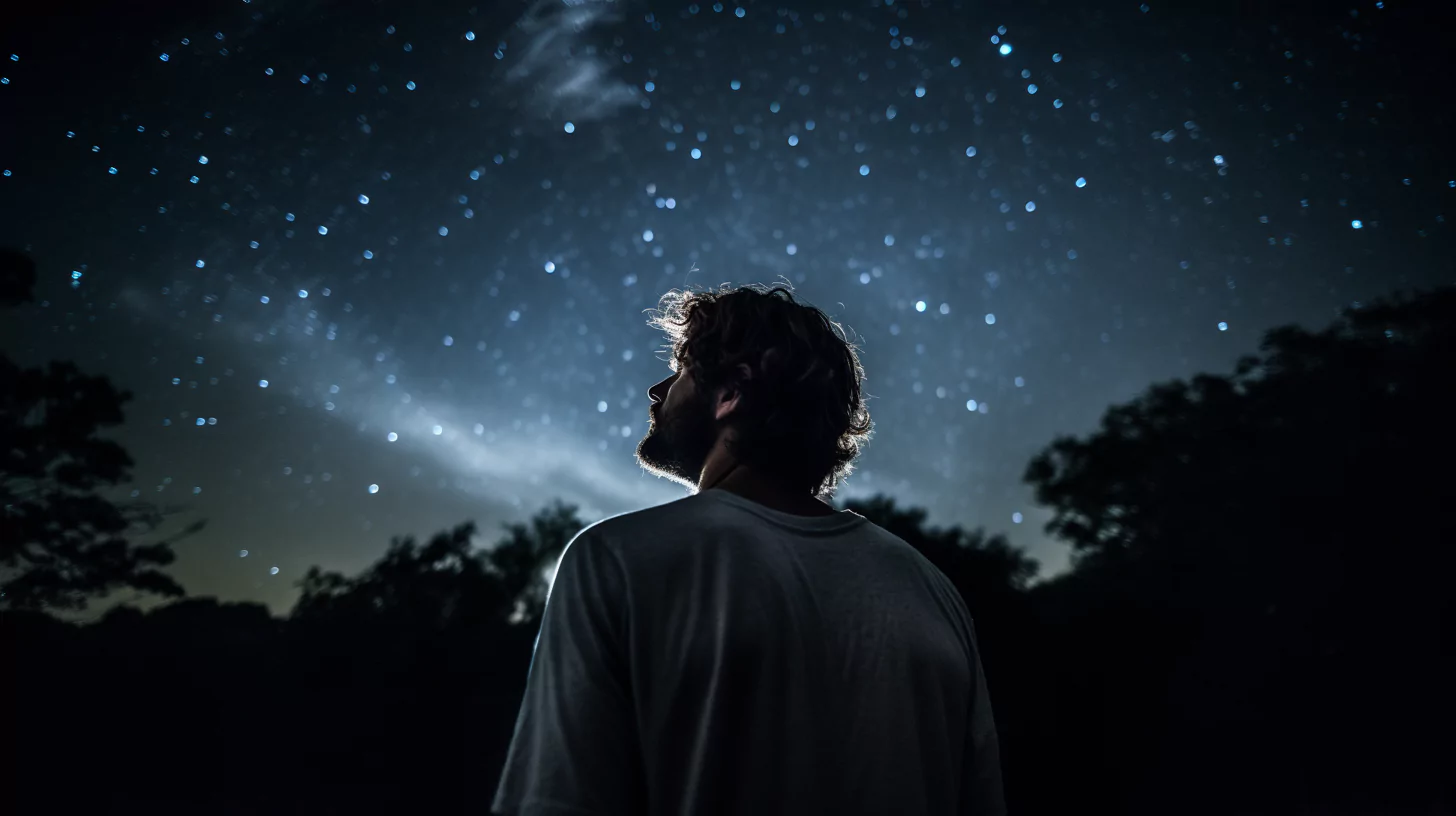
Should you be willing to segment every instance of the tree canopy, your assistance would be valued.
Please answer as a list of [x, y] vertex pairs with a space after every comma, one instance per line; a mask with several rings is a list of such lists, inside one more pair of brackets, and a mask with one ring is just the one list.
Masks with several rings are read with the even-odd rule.
[[[104, 492], [128, 480], [133, 461], [122, 446], [98, 434], [123, 422], [122, 406], [131, 397], [103, 377], [85, 375], [70, 362], [53, 362], [43, 367], [23, 368], [6, 355], [0, 355], [0, 506], [0, 604], [13, 608], [84, 608], [90, 599], [123, 587], [170, 597], [183, 595], [183, 588], [162, 570], [174, 557], [169, 541], [137, 545], [132, 538], [158, 525], [161, 512], [146, 502], [115, 503]], [[13, 306], [30, 301], [36, 277], [34, 263], [22, 254], [3, 249], [0, 253], [0, 306]]]
[[300, 583], [302, 593], [292, 614], [298, 620], [341, 619], [365, 622], [393, 621], [427, 629], [480, 625], [496, 621], [530, 625], [539, 621], [550, 588], [546, 574], [571, 540], [584, 526], [573, 506], [556, 501], [534, 515], [528, 523], [503, 524], [505, 535], [488, 548], [477, 547], [476, 526], [470, 522], [436, 534], [422, 546], [412, 537], [395, 538], [382, 558], [353, 578], [312, 566]]
[[[1177, 761], [1121, 754], [1128, 766], [1148, 766], [1146, 791], [1189, 776], [1189, 766], [1203, 760], [1270, 770], [1281, 766], [1305, 792], [1343, 790], [1359, 772], [1411, 778], [1429, 765], [1440, 730], [1436, 689], [1456, 685], [1442, 643], [1452, 624], [1452, 542], [1456, 540], [1456, 481], [1447, 474], [1456, 446], [1450, 414], [1456, 346], [1456, 289], [1442, 289], [1349, 309], [1333, 324], [1316, 332], [1290, 325], [1268, 332], [1260, 354], [1243, 358], [1231, 375], [1204, 375], [1154, 386], [1134, 401], [1108, 409], [1098, 430], [1084, 438], [1059, 437], [1030, 463], [1025, 476], [1053, 515], [1047, 530], [1075, 548], [1076, 569], [1037, 591], [1060, 636], [1051, 649], [1106, 691], [1099, 704], [1141, 712], [1116, 728]], [[1168, 702], [1156, 711], [1136, 701], [1150, 693]], [[1379, 758], [1350, 748], [1361, 744], [1383, 746]], [[1240, 745], [1241, 735], [1264, 733], [1259, 745]], [[1141, 751], [1130, 738], [1118, 750]], [[1115, 734], [1105, 723], [1086, 730]], [[1395, 784], [1391, 797], [1413, 792]]]

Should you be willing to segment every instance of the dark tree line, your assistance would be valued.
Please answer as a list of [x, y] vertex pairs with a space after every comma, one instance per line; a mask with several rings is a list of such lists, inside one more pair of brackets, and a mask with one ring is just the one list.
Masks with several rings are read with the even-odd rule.
[[[172, 597], [182, 596], [183, 588], [160, 569], [174, 560], [167, 542], [139, 546], [130, 540], [137, 532], [156, 527], [163, 513], [145, 502], [114, 502], [105, 491], [128, 480], [133, 460], [120, 444], [97, 437], [99, 431], [121, 424], [123, 405], [131, 396], [116, 389], [105, 377], [86, 376], [68, 361], [26, 368], [0, 353], [0, 482], [0, 603], [11, 609], [84, 608], [87, 599], [122, 587]], [[32, 301], [37, 269], [31, 259], [11, 250], [0, 250], [0, 310]]]
[[[1035, 585], [1036, 564], [997, 534], [928, 526], [925, 512], [883, 496], [846, 505], [904, 538], [940, 567], [962, 592], [977, 622], [1002, 743], [1012, 813], [1448, 813], [1456, 806], [1452, 791], [1451, 544], [1456, 543], [1451, 412], [1456, 344], [1456, 290], [1442, 290], [1354, 309], [1323, 331], [1280, 328], [1232, 373], [1161, 384], [1107, 412], [1099, 429], [1084, 438], [1058, 438], [1030, 463], [1026, 477], [1053, 515], [1049, 529], [1075, 551], [1072, 571]], [[234, 813], [485, 812], [504, 758], [548, 586], [543, 575], [583, 523], [572, 507], [554, 504], [484, 548], [470, 523], [419, 541], [397, 538], [378, 561], [355, 577], [311, 569], [291, 615], [275, 619], [262, 606], [188, 597], [145, 612], [121, 605], [90, 626], [63, 623], [44, 613], [120, 587], [181, 595], [162, 569], [172, 558], [168, 543], [138, 546], [124, 508], [98, 497], [126, 477], [126, 452], [95, 439], [95, 430], [120, 421], [121, 393], [68, 367], [24, 371], [5, 360], [0, 405], [6, 512], [0, 550], [6, 581], [0, 635], [8, 710], [0, 810], [16, 813]]]
[[1233, 812], [1450, 812], [1455, 806], [1451, 643], [1456, 481], [1450, 474], [1456, 439], [1450, 416], [1456, 382], [1456, 288], [1354, 308], [1321, 332], [1285, 327], [1269, 332], [1259, 355], [1240, 360], [1235, 373], [1156, 385], [1135, 401], [1109, 409], [1097, 431], [1084, 439], [1059, 438], [1031, 462], [1025, 477], [1055, 514], [1049, 531], [1071, 544], [1078, 559], [1073, 573], [1033, 591], [1054, 635], [1047, 649], [1063, 667], [1051, 697], [1070, 701], [1083, 722], [1067, 743], [1093, 762], [1077, 765], [1084, 788], [1100, 785], [1124, 810], [1152, 811], [1159, 803], [1208, 802]]

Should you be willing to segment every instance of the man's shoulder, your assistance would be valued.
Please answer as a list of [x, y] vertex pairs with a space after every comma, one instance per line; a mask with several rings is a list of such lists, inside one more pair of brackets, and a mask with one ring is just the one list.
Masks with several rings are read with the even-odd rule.
[[[723, 538], [739, 543], [743, 536], [757, 538], [771, 537], [779, 528], [763, 521], [761, 517], [710, 493], [698, 493], [658, 505], [607, 517], [584, 528], [577, 536], [603, 542], [605, 546], [621, 555], [657, 553], [665, 543], [675, 550], [685, 539], [703, 543]], [[835, 533], [850, 535], [853, 544], [868, 545], [885, 554], [896, 550], [896, 556], [924, 559], [911, 545], [887, 530], [862, 517], [859, 524], [847, 524]]]

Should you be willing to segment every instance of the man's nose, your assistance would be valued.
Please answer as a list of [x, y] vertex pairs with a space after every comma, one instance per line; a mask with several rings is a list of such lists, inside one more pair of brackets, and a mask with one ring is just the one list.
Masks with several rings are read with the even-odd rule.
[[649, 388], [648, 395], [651, 402], [655, 404], [664, 401], [668, 390], [674, 378], [673, 376], [663, 380]]

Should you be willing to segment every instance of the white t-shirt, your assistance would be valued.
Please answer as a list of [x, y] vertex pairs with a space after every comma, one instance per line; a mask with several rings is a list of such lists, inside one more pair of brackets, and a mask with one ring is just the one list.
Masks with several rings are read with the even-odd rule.
[[562, 555], [537, 638], [525, 695], [491, 812], [511, 816], [659, 816], [857, 814], [920, 816], [1004, 814], [998, 743], [971, 619], [959, 593], [941, 572], [906, 542], [849, 510], [815, 518], [779, 512], [719, 488], [684, 499], [603, 520], [578, 533]]

